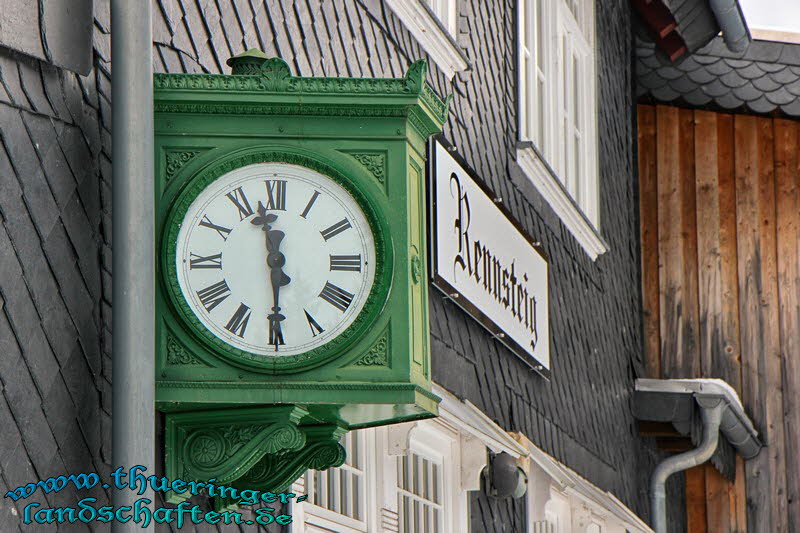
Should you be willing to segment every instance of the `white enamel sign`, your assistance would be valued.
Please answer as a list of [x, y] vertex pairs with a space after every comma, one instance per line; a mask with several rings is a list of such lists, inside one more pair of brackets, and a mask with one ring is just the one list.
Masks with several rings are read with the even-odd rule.
[[463, 165], [440, 142], [432, 141], [429, 146], [431, 165], [431, 274], [434, 285], [444, 292], [535, 370], [548, 377], [549, 369], [548, 267], [546, 256], [505, 212]]

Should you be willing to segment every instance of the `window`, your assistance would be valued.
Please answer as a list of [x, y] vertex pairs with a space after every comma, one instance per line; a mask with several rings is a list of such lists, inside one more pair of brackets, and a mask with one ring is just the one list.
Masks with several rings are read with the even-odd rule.
[[369, 480], [367, 471], [375, 460], [370, 452], [374, 447], [374, 436], [371, 431], [349, 431], [340, 441], [347, 453], [346, 462], [340, 467], [322, 471], [309, 470], [295, 484], [292, 490], [299, 494], [306, 494], [308, 498], [302, 506], [302, 520], [307, 526], [303, 531], [329, 531], [333, 530], [344, 533], [365, 532], [369, 530], [369, 507], [375, 504], [369, 493]]
[[461, 461], [460, 438], [457, 430], [440, 420], [427, 420], [417, 424], [410, 434], [406, 453], [396, 458], [396, 486], [399, 533], [447, 533], [466, 530], [466, 492], [462, 491], [459, 465]]
[[415, 531], [437, 533], [443, 531], [442, 486], [443, 466], [440, 461], [424, 457], [413, 452], [409, 452], [406, 456], [398, 458], [397, 463], [398, 495], [398, 510], [401, 531]]
[[[293, 508], [297, 531], [311, 533], [335, 531], [339, 533], [363, 533], [375, 531], [395, 531], [399, 533], [453, 533], [466, 531], [468, 519], [466, 490], [462, 486], [460, 463], [462, 455], [460, 433], [451, 425], [437, 419], [411, 423], [404, 428], [389, 426], [349, 432], [341, 440], [347, 452], [346, 463], [340, 467], [321, 472], [310, 470], [294, 483], [292, 490], [295, 494], [306, 494], [307, 500]], [[392, 431], [399, 432], [402, 449], [393, 449], [390, 444]]]
[[386, 4], [403, 23], [415, 39], [450, 81], [457, 72], [466, 70], [468, 66], [466, 58], [456, 40], [459, 0], [385, 0]]
[[451, 35], [455, 35], [456, 31], [456, 0], [422, 0], [431, 10], [445, 28]]
[[345, 464], [340, 467], [322, 471], [308, 470], [305, 475], [305, 484], [309, 503], [348, 517], [360, 522], [364, 521], [366, 482], [362, 436], [356, 432], [349, 432], [343, 438], [341, 443], [347, 451], [347, 458]]
[[594, 122], [594, 77], [592, 44], [589, 38], [591, 31], [585, 23], [587, 10], [591, 9], [590, 2], [583, 0], [565, 0], [559, 11], [558, 37], [559, 53], [559, 101], [557, 106], [559, 123], [564, 142], [559, 143], [558, 174], [570, 195], [595, 226], [597, 221], [596, 190], [597, 172], [593, 150], [595, 133]]
[[519, 14], [519, 140], [531, 142], [536, 149], [524, 154], [518, 152], [518, 161], [533, 183], [593, 258], [605, 251], [605, 245], [595, 231], [599, 227], [596, 107], [593, 1], [589, 0], [520, 0]]
[[549, 14], [546, 10], [549, 4], [548, 0], [524, 0], [519, 4], [520, 46], [519, 54], [520, 58], [520, 135], [523, 140], [530, 140], [538, 147], [541, 153], [546, 154], [550, 147], [546, 143], [547, 125], [547, 116], [545, 112], [545, 103], [547, 99], [547, 77], [549, 60], [547, 50], [549, 27]]

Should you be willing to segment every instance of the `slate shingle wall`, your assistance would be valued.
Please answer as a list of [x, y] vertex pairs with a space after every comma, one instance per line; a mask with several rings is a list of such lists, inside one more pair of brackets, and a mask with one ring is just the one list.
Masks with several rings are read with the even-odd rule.
[[[105, 471], [110, 460], [110, 364], [102, 349], [104, 287], [110, 290], [110, 278], [102, 260], [104, 181], [110, 178], [108, 131], [108, 108], [100, 103], [108, 97], [98, 89], [98, 80], [103, 74], [98, 56], [95, 70], [85, 77], [0, 47], [0, 290], [0, 427], [3, 433], [0, 448], [0, 492], [43, 478], [66, 473]], [[16, 530], [21, 510], [5, 498], [0, 501], [0, 531]], [[77, 492], [68, 489], [44, 498], [40, 495], [29, 499], [56, 506], [77, 501]], [[91, 494], [101, 502], [108, 502], [108, 495], [99, 489]], [[85, 526], [72, 525], [69, 530], [88, 530]], [[38, 526], [37, 531], [56, 529]]]
[[687, 105], [694, 108], [705, 107], [719, 111], [782, 115], [800, 118], [800, 45], [767, 41], [753, 41], [746, 51], [737, 53], [729, 51], [721, 37], [715, 37], [712, 41], [692, 55], [675, 64], [670, 64], [658, 55], [652, 42], [640, 39], [636, 40], [636, 72], [637, 94], [643, 101], [652, 101]]
[[[637, 202], [634, 175], [630, 23], [628, 3], [623, 0], [597, 2], [598, 77], [602, 228], [611, 250], [593, 263], [528, 182], [515, 162], [516, 102], [514, 0], [462, 0], [458, 18], [459, 40], [473, 68], [449, 82], [432, 62], [429, 80], [439, 94], [455, 94], [445, 134], [531, 234], [540, 239], [551, 260], [551, 382], [537, 377], [471, 319], [431, 290], [431, 317], [434, 379], [461, 397], [471, 400], [508, 431], [522, 432], [542, 448], [646, 517], [645, 489], [652, 459], [636, 433], [629, 396], [641, 353]], [[87, 78], [0, 49], [0, 128], [4, 142], [0, 147], [0, 303], [0, 351], [0, 376], [4, 389], [0, 404], [0, 424], [11, 432], [0, 448], [1, 483], [11, 486], [53, 473], [107, 469], [110, 429], [110, 194], [110, 52], [108, 0], [95, 1], [94, 70]], [[215, 0], [154, 0], [154, 71], [222, 73], [225, 59], [252, 46], [286, 59], [297, 75], [400, 77], [409, 63], [426, 55], [396, 16], [378, 0]], [[525, 512], [522, 502], [498, 502], [474, 492], [471, 496], [472, 531], [523, 531]], [[12, 511], [7, 501], [0, 501], [0, 519]]]

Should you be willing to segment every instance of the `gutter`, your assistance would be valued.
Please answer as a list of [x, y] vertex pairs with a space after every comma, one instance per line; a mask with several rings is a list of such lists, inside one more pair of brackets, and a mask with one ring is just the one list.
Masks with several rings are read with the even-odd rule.
[[636, 392], [662, 393], [666, 395], [681, 394], [691, 395], [700, 409], [703, 422], [703, 438], [699, 447], [684, 453], [672, 456], [658, 464], [651, 480], [651, 501], [652, 523], [656, 533], [667, 533], [666, 516], [666, 495], [665, 488], [666, 480], [673, 474], [701, 464], [710, 459], [717, 447], [721, 432], [743, 458], [748, 459], [756, 456], [762, 447], [755, 429], [743, 409], [736, 392], [725, 381], [712, 379], [681, 380], [636, 379]]
[[[113, 264], [112, 413], [112, 454], [114, 467], [122, 467], [124, 472], [136, 465], [141, 465], [153, 472], [155, 468], [155, 324], [153, 310], [155, 306], [154, 157], [151, 3], [126, 0], [111, 0], [113, 70], [112, 75], [112, 170], [113, 174], [112, 225]], [[153, 490], [148, 490], [142, 495], [127, 489], [111, 489], [114, 507], [132, 506], [134, 501], [142, 497], [154, 501]], [[114, 532], [154, 531], [153, 523], [144, 528], [132, 520], [126, 523], [114, 522]]]
[[733, 52], [744, 52], [748, 47], [751, 41], [751, 36], [739, 4], [738, 0], [709, 0], [709, 5], [723, 34], [723, 38], [728, 49]]

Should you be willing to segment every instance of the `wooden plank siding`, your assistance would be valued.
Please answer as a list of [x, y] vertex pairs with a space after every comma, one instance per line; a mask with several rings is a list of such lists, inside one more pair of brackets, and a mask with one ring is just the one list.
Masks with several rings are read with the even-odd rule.
[[[796, 460], [800, 455], [800, 413], [798, 402], [800, 395], [800, 367], [797, 360], [800, 354], [800, 169], [798, 155], [800, 139], [797, 122], [785, 120], [775, 120], [775, 173], [777, 224], [777, 255], [780, 345], [783, 387], [784, 431], [787, 467], [795, 469], [800, 468]], [[800, 476], [787, 473], [788, 524], [800, 526]]]
[[656, 118], [655, 109], [651, 107], [644, 107], [640, 109], [638, 132], [639, 145], [640, 223], [643, 308], [643, 319], [645, 335], [644, 356], [649, 377], [658, 377], [660, 373], [660, 333], [658, 251], [659, 236], [658, 231], [658, 194], [656, 168]]
[[696, 354], [698, 345], [697, 237], [696, 228], [693, 112], [689, 110], [658, 105], [656, 118], [657, 142], [656, 148], [658, 203], [657, 209], [658, 231], [660, 325], [661, 333], [661, 372], [665, 375], [698, 375], [700, 367], [700, 361]]
[[800, 388], [800, 218], [800, 121], [728, 114], [666, 106], [638, 106], [642, 288], [647, 374], [654, 378], [723, 378], [738, 392], [766, 447], [751, 461], [737, 460], [736, 484], [724, 479], [710, 464], [692, 470], [686, 477], [688, 531], [787, 532], [800, 524]]

